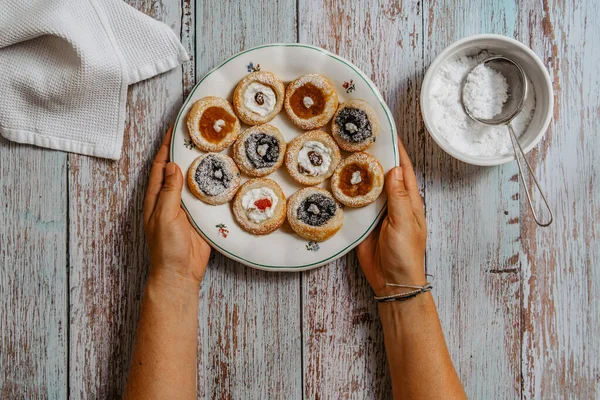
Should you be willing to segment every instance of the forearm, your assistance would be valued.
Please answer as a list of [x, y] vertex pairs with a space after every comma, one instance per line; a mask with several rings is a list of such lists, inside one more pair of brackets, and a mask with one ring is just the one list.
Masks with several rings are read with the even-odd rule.
[[196, 358], [198, 323], [198, 295], [199, 285], [180, 278], [158, 273], [151, 273], [145, 290], [133, 358], [124, 399], [162, 399], [167, 398], [196, 399]]
[[386, 350], [392, 381], [394, 399], [407, 399], [466, 398], [465, 394], [449, 355], [433, 299], [431, 294], [427, 292], [405, 301], [396, 301], [379, 304], [379, 311], [384, 332]]

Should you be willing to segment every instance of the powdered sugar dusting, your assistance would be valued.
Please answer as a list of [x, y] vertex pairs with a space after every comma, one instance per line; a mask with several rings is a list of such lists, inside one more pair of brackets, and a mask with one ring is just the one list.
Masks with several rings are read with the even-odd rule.
[[474, 68], [467, 76], [464, 86], [462, 94], [465, 106], [474, 117], [481, 119], [491, 119], [502, 112], [503, 106], [508, 99], [508, 84], [505, 77], [499, 72], [481, 63]]
[[214, 154], [209, 154], [200, 162], [194, 176], [196, 183], [202, 192], [209, 196], [216, 196], [229, 189], [233, 182], [233, 175], [225, 161], [219, 158], [219, 156]]
[[335, 215], [337, 208], [335, 201], [333, 198], [320, 193], [311, 194], [301, 201], [296, 211], [298, 219], [311, 226], [321, 226], [325, 224]]
[[310, 83], [316, 87], [322, 90], [326, 93], [329, 93], [332, 89], [330, 82], [323, 76], [319, 74], [307, 74], [298, 78], [292, 82], [291, 86], [291, 90], [294, 90], [308, 83]]
[[262, 72], [256, 72], [252, 74], [249, 75], [250, 78], [269, 86], [273, 86], [277, 85], [281, 82], [273, 73], [265, 71], [260, 71]]
[[357, 108], [345, 107], [339, 111], [335, 119], [335, 123], [339, 126], [339, 134], [341, 138], [352, 143], [360, 143], [372, 137], [372, 130], [370, 121], [365, 111]]
[[[476, 57], [461, 57], [442, 66], [436, 76], [433, 77], [429, 94], [430, 108], [433, 127], [450, 146], [466, 154], [474, 156], [492, 156], [505, 154], [512, 151], [512, 146], [507, 126], [503, 125], [495, 126], [486, 125], [473, 120], [466, 114], [461, 103], [462, 89], [462, 83], [466, 76], [478, 63]], [[528, 81], [530, 88], [522, 110], [511, 123], [517, 137], [521, 136], [531, 121], [535, 107], [535, 92], [532, 84]]]
[[[234, 92], [234, 105], [239, 118], [244, 122], [252, 125], [263, 124], [273, 119], [277, 113], [281, 111], [285, 94], [285, 88], [281, 80], [271, 72], [263, 71], [257, 71], [249, 74], [240, 81]], [[265, 109], [257, 111], [260, 105], [256, 104], [256, 107], [249, 108], [247, 104], [254, 104], [255, 97], [258, 92], [250, 93], [245, 93], [254, 85], [258, 84], [266, 87], [271, 92], [273, 97], [269, 99], [269, 104], [266, 108], [264, 103], [262, 106]], [[268, 93], [266, 89], [263, 89], [262, 94]]]
[[253, 133], [246, 138], [245, 143], [246, 155], [251, 165], [255, 168], [271, 168], [278, 161], [280, 152], [279, 149], [279, 139], [272, 135], [265, 133], [260, 132], [256, 133]]

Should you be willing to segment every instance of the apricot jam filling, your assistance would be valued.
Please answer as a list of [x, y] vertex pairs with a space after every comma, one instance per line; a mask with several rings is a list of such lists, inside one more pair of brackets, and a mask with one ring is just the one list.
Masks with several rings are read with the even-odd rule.
[[[218, 143], [232, 131], [235, 123], [236, 119], [224, 109], [220, 107], [208, 107], [203, 113], [200, 119], [199, 126], [199, 130], [202, 136], [208, 141], [212, 143]], [[221, 123], [217, 122], [219, 121], [224, 121]]]
[[[296, 89], [290, 99], [290, 106], [297, 117], [304, 119], [308, 119], [320, 115], [323, 111], [326, 104], [326, 100], [322, 90], [310, 83], [306, 83], [306, 84]], [[312, 100], [310, 101], [304, 99], [306, 98]]]
[[352, 163], [345, 166], [340, 173], [339, 186], [340, 190], [346, 195], [352, 197], [362, 196], [368, 194], [371, 190], [373, 186], [373, 181], [372, 176], [366, 165], [362, 165], [357, 163]]

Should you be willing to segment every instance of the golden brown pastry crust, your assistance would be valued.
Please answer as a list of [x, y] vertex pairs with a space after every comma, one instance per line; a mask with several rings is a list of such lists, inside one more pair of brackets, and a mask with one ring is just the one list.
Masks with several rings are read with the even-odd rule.
[[[233, 98], [233, 102], [235, 110], [239, 118], [245, 123], [251, 125], [255, 125], [264, 124], [272, 120], [282, 110], [285, 93], [285, 88], [283, 83], [277, 76], [270, 72], [264, 71], [258, 71], [249, 74], [240, 81], [236, 87]], [[254, 82], [257, 82], [269, 87], [274, 91], [276, 98], [276, 102], [273, 110], [267, 114], [263, 116], [253, 111], [246, 106], [244, 102], [244, 94], [249, 85]]]
[[[336, 234], [341, 228], [343, 224], [343, 212], [342, 207], [335, 199], [329, 191], [321, 188], [312, 187], [308, 187], [299, 190], [289, 198], [287, 206], [287, 218], [289, 223], [292, 228], [299, 236], [312, 241], [324, 241]], [[313, 194], [320, 194], [330, 199], [335, 204], [336, 210], [334, 215], [325, 223], [319, 226], [311, 226], [297, 217], [298, 209], [303, 203], [301, 202]]]
[[[351, 152], [356, 152], [365, 150], [375, 142], [380, 132], [380, 125], [375, 110], [367, 103], [363, 100], [359, 99], [353, 99], [340, 104], [338, 109], [333, 117], [331, 124], [331, 131], [333, 137], [341, 149]], [[372, 133], [371, 136], [360, 142], [352, 142], [344, 138], [341, 134], [341, 127], [335, 122], [340, 112], [346, 108], [353, 108], [361, 110], [366, 114], [370, 124]]]
[[[268, 175], [278, 169], [282, 164], [285, 156], [286, 148], [286, 144], [285, 139], [279, 130], [275, 127], [269, 124], [265, 124], [261, 125], [255, 126], [244, 131], [238, 138], [233, 147], [233, 157], [236, 163], [242, 172], [253, 177], [259, 177]], [[255, 133], [262, 133], [276, 138], [278, 142], [279, 153], [277, 161], [270, 167], [255, 168], [248, 158], [246, 151], [246, 140]]]
[[[350, 207], [362, 207], [375, 201], [379, 196], [383, 189], [385, 176], [382, 166], [376, 158], [364, 152], [359, 152], [354, 154], [341, 161], [332, 177], [331, 183], [331, 187], [334, 197], [341, 203]], [[342, 185], [345, 187], [353, 186], [349, 176], [343, 176], [342, 172], [346, 166], [353, 164], [358, 164], [364, 171], [368, 173], [371, 186], [370, 190], [366, 193], [353, 196], [347, 193], [342, 189]], [[363, 176], [361, 172], [357, 171]]]
[[[196, 158], [189, 168], [187, 176], [187, 184], [193, 194], [199, 199], [207, 204], [218, 205], [226, 203], [232, 199], [239, 187], [241, 179], [240, 172], [232, 159], [226, 155], [215, 153], [206, 153]], [[227, 169], [227, 172], [231, 174], [232, 178], [230, 186], [222, 192], [213, 196], [207, 194], [203, 192], [195, 178], [196, 171], [202, 160], [209, 156], [213, 156], [222, 161]]]
[[[315, 130], [307, 132], [296, 137], [288, 144], [286, 153], [285, 162], [286, 168], [291, 177], [297, 182], [304, 185], [316, 185], [328, 179], [334, 172], [341, 159], [340, 151], [337, 145], [330, 135], [322, 131]], [[326, 173], [322, 175], [312, 176], [305, 174], [299, 171], [298, 156], [300, 151], [307, 141], [314, 141], [319, 142], [331, 150], [331, 163]]]
[[[284, 104], [285, 110], [288, 116], [293, 123], [300, 128], [306, 130], [315, 129], [326, 125], [330, 120], [334, 114], [338, 106], [338, 95], [332, 83], [324, 75], [314, 73], [301, 76], [289, 84], [286, 90]], [[307, 84], [311, 85], [318, 89], [324, 97], [324, 108], [318, 115], [308, 118], [302, 118], [296, 114], [291, 103], [294, 92]]]
[[[213, 96], [207, 96], [195, 102], [188, 114], [186, 121], [189, 134], [191, 139], [200, 150], [208, 152], [218, 152], [223, 150], [232, 144], [238, 137], [240, 130], [240, 123], [232, 108], [231, 104], [226, 100], [222, 98]], [[222, 108], [231, 118], [232, 122], [231, 131], [226, 134], [220, 141], [216, 142], [207, 139], [200, 130], [200, 125], [201, 119], [205, 111], [212, 107]]]
[[[284, 223], [286, 216], [286, 198], [284, 193], [277, 183], [271, 179], [261, 178], [252, 179], [244, 183], [238, 191], [232, 205], [234, 217], [240, 226], [248, 232], [257, 235], [266, 235], [276, 230]], [[260, 222], [251, 221], [248, 216], [242, 205], [243, 196], [250, 190], [255, 189], [265, 187], [270, 188], [276, 194], [278, 201], [273, 212], [273, 217]]]

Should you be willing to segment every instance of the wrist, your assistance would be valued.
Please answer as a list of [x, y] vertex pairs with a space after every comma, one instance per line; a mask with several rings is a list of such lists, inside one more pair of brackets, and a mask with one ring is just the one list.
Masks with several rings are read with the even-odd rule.
[[148, 284], [171, 289], [183, 293], [190, 294], [197, 296], [200, 289], [201, 281], [193, 277], [179, 272], [156, 266], [151, 266], [148, 278]]
[[422, 317], [427, 313], [430, 303], [433, 299], [431, 292], [424, 292], [410, 299], [402, 301], [378, 302], [378, 313], [381, 319], [389, 321], [397, 320], [403, 317], [409, 316], [412, 318], [418, 319]]
[[419, 268], [413, 268], [407, 271], [391, 271], [384, 274], [385, 283], [377, 288], [373, 288], [376, 296], [387, 296], [410, 291], [415, 289], [398, 287], [393, 285], [407, 285], [420, 287], [424, 286], [428, 283], [423, 267]]

